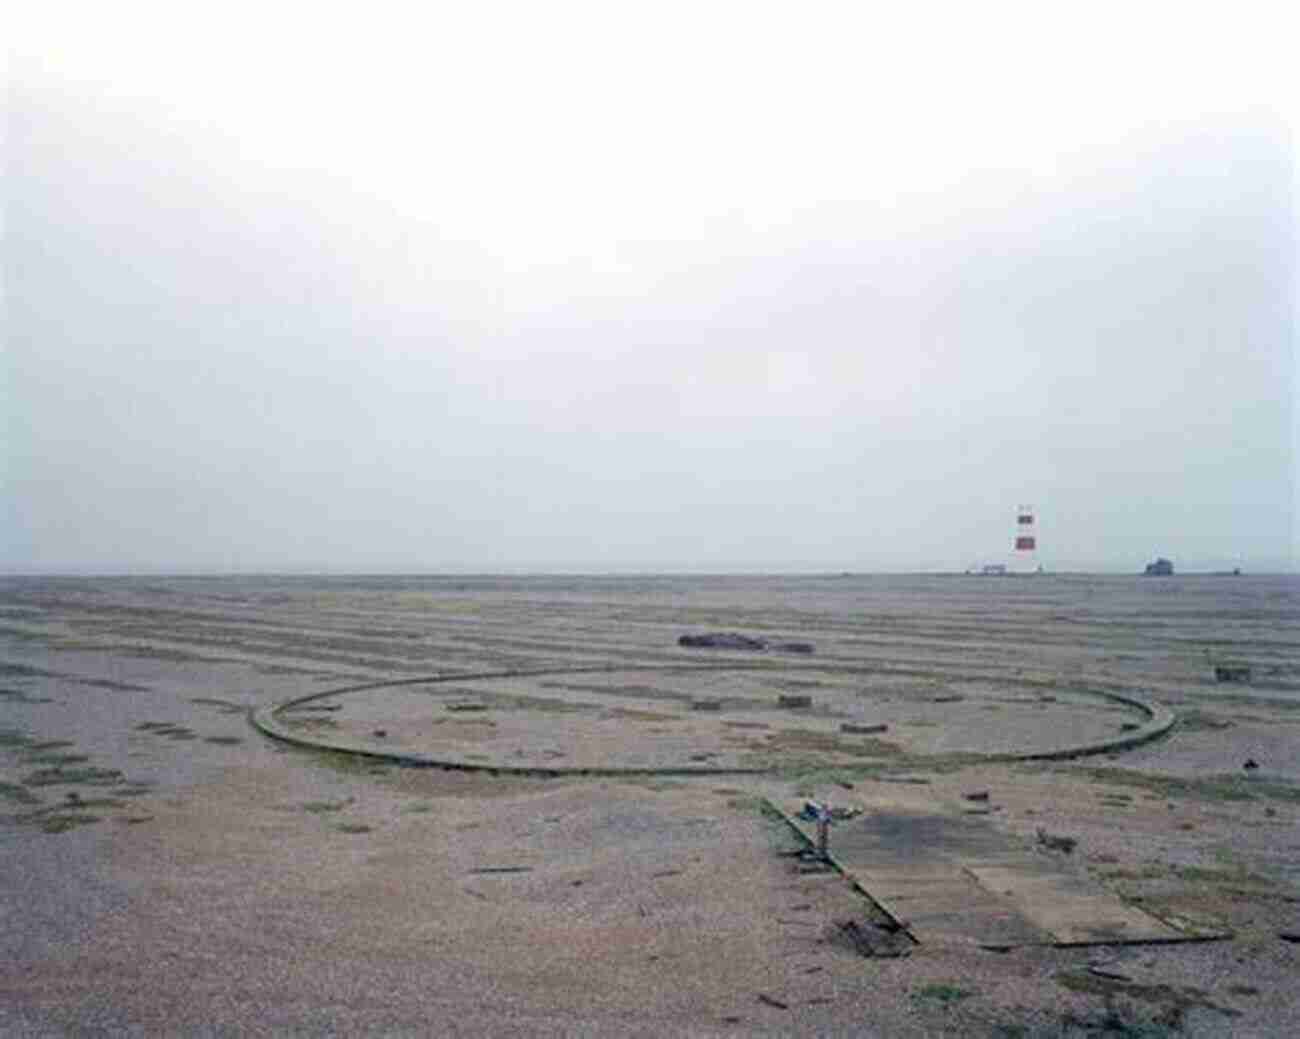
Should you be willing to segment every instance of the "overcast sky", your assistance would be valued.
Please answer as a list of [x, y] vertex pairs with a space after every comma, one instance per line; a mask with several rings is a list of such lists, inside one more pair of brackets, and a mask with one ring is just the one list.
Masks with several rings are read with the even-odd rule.
[[1018, 503], [1036, 504], [1043, 566], [1132, 571], [1161, 553], [1184, 569], [1295, 569], [1297, 556], [1296, 162], [1294, 21], [1277, 5], [590, 3], [145, 4], [46, 4], [26, 22], [10, 62], [0, 567], [3, 571], [510, 570], [949, 570], [1008, 558]]

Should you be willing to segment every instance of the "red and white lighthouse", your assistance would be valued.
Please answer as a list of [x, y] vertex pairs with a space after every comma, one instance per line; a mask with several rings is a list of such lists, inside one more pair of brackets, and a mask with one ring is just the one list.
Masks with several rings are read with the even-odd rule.
[[1032, 505], [1021, 505], [1017, 507], [1012, 570], [1016, 573], [1033, 573], [1040, 570], [1037, 553], [1037, 541], [1035, 511]]

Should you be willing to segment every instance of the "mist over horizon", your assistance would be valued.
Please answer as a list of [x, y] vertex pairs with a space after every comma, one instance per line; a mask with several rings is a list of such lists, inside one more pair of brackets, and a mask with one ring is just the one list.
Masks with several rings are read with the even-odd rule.
[[1229, 20], [1193, 4], [1127, 14], [1119, 37], [1104, 5], [1087, 26], [1014, 5], [932, 21], [938, 6], [881, 16], [839, 6], [805, 15], [765, 4], [631, 13], [579, 2], [547, 10], [499, 2], [387, 19], [285, 11], [200, 16], [142, 4], [138, 19], [88, 11], [84, 24], [34, 16], [10, 69], [0, 573], [952, 572], [1009, 559], [1017, 504], [1037, 507], [1040, 562], [1048, 572], [1133, 573], [1163, 555], [1180, 571], [1297, 571], [1296, 137], [1283, 28], [1247, 4]]

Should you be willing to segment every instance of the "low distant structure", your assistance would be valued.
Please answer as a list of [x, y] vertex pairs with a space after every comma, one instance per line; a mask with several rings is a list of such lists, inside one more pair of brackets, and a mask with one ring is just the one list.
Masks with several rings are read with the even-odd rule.
[[1144, 572], [1146, 576], [1172, 576], [1174, 572], [1174, 568], [1171, 561], [1163, 557], [1159, 557], [1154, 561], [1146, 565]]
[[763, 652], [768, 651], [810, 655], [816, 651], [813, 643], [794, 641], [773, 641], [732, 632], [720, 632], [695, 635], [690, 634], [679, 636], [678, 643], [682, 648], [703, 649], [721, 649]]

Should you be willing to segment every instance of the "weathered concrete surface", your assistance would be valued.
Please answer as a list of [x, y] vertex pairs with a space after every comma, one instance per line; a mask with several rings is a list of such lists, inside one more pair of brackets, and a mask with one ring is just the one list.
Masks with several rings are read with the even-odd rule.
[[[984, 946], [1055, 945], [1183, 941], [1216, 936], [1179, 930], [1129, 905], [1067, 865], [1062, 857], [1039, 851], [997, 831], [985, 819], [960, 814], [937, 803], [900, 805], [855, 798], [839, 800], [835, 807], [861, 810], [861, 814], [833, 825], [829, 852], [837, 867], [920, 942], [966, 942]], [[817, 825], [801, 816], [802, 800], [787, 799], [776, 807], [814, 844]]]

